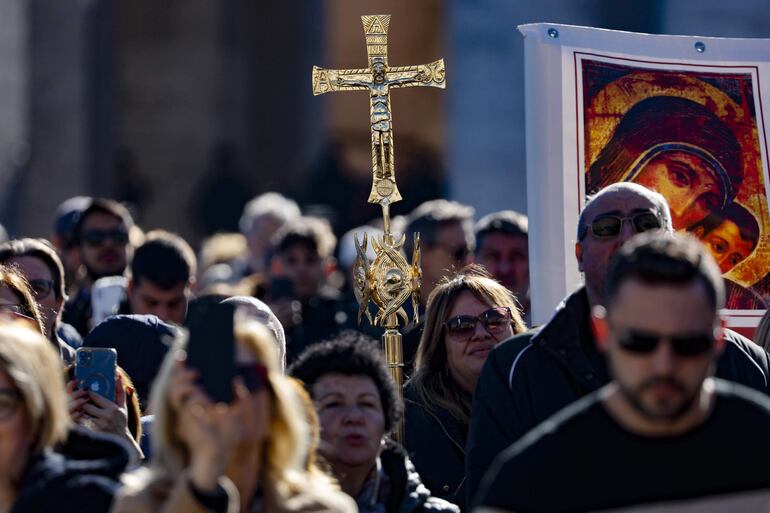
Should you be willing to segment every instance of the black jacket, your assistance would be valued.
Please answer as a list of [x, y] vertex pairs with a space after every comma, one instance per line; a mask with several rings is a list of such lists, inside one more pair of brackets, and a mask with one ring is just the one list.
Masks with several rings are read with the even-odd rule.
[[110, 509], [113, 497], [119, 486], [119, 479], [128, 462], [128, 454], [121, 444], [110, 437], [89, 432], [81, 428], [74, 428], [65, 444], [55, 451], [44, 451], [31, 457], [20, 483], [18, 494], [10, 513], [33, 513], [52, 511], [59, 513], [107, 513]]
[[431, 495], [430, 491], [422, 484], [420, 477], [409, 459], [400, 447], [392, 443], [387, 443], [380, 456], [383, 470], [390, 480], [390, 492], [386, 506], [386, 513], [459, 513], [457, 506]]
[[[568, 404], [608, 383], [610, 379], [603, 356], [597, 350], [590, 325], [590, 309], [585, 289], [581, 288], [566, 298], [549, 322], [540, 328], [514, 337], [500, 344], [490, 353], [478, 382], [474, 397], [472, 416], [466, 448], [467, 498], [471, 501], [484, 474], [499, 453], [534, 427]], [[768, 393], [768, 377], [770, 373], [770, 363], [768, 355], [762, 348], [737, 333], [726, 330], [726, 344], [717, 366], [716, 376]]]
[[411, 460], [425, 485], [433, 495], [455, 504], [463, 511], [465, 504], [465, 443], [467, 426], [464, 430], [460, 423], [448, 411], [435, 405], [427, 405], [420, 401], [412, 388], [407, 384], [404, 391], [404, 400], [405, 412], [404, 417], [405, 447]]

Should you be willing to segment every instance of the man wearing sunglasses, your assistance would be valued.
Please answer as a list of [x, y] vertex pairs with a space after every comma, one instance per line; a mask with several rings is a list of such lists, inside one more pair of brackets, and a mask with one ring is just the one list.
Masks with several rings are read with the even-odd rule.
[[83, 337], [90, 331], [91, 306], [91, 287], [96, 280], [103, 277], [124, 275], [132, 250], [128, 234], [133, 225], [133, 221], [129, 212], [124, 206], [114, 200], [98, 198], [93, 198], [86, 209], [79, 215], [73, 230], [73, 242], [77, 248], [86, 273], [75, 294], [65, 305], [63, 320], [75, 327]]
[[[537, 330], [516, 336], [500, 344], [490, 353], [477, 384], [466, 451], [467, 482], [469, 502], [473, 499], [482, 477], [496, 456], [508, 446], [562, 408], [608, 383], [610, 378], [605, 357], [599, 349], [591, 324], [591, 308], [604, 303], [604, 287], [610, 260], [623, 244], [638, 233], [650, 231], [672, 233], [671, 218], [665, 199], [659, 194], [634, 183], [617, 183], [607, 187], [588, 200], [579, 218], [575, 251], [579, 269], [583, 273], [585, 285], [569, 295], [557, 309], [549, 322]], [[769, 362], [767, 353], [747, 339], [729, 330], [725, 330], [725, 348], [718, 362], [716, 375], [768, 393]]]
[[[607, 272], [603, 306], [594, 306], [594, 324], [599, 346], [605, 352], [613, 381], [569, 406], [504, 451], [482, 484], [480, 504], [487, 508], [515, 511], [590, 511], [672, 501], [679, 507], [706, 495], [710, 499], [770, 486], [770, 474], [763, 468], [770, 453], [770, 399], [741, 385], [712, 378], [716, 360], [726, 347], [718, 310], [724, 306], [724, 287], [719, 268], [705, 248], [695, 238], [645, 233], [634, 238], [617, 253]], [[722, 503], [721, 511], [742, 511], [744, 497], [730, 496], [732, 508]]]

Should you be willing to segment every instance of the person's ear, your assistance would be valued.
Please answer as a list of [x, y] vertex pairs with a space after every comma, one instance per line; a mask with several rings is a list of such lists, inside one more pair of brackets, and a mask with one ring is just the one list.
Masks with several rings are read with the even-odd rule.
[[336, 272], [338, 268], [337, 264], [337, 260], [334, 256], [330, 256], [325, 259], [323, 263], [323, 273], [325, 277], [329, 277], [335, 272]]
[[276, 277], [280, 277], [284, 276], [284, 271], [282, 263], [280, 257], [277, 255], [273, 255], [270, 260], [269, 271], [270, 276]]
[[578, 270], [583, 273], [583, 250], [582, 243], [578, 241], [575, 245], [575, 254], [578, 264]]
[[715, 354], [717, 357], [721, 354], [724, 349], [726, 343], [724, 338], [726, 327], [726, 322], [720, 315], [718, 325], [715, 329], [714, 337], [715, 339]]
[[602, 305], [597, 305], [592, 309], [591, 320], [591, 328], [598, 348], [603, 351], [606, 351], [609, 332], [609, 328], [606, 320], [607, 314], [606, 310]]
[[126, 289], [127, 296], [128, 298], [132, 298], [135, 292], [135, 288], [134, 279], [131, 277], [128, 281]]

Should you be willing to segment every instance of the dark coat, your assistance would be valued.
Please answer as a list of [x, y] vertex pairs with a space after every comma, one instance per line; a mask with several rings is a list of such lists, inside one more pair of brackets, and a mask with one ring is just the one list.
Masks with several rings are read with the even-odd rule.
[[75, 513], [107, 513], [110, 509], [113, 498], [119, 487], [119, 479], [128, 462], [128, 454], [125, 448], [111, 437], [90, 432], [80, 428], [74, 428], [66, 443], [55, 451], [45, 451], [32, 457], [29, 462], [21, 480], [17, 497], [10, 513], [40, 512]]
[[390, 491], [386, 508], [386, 513], [459, 513], [457, 506], [439, 498], [431, 496], [430, 492], [423, 484], [419, 475], [410, 461], [401, 448], [392, 443], [387, 443], [380, 456], [383, 470], [390, 482]]
[[[474, 397], [472, 416], [466, 448], [467, 496], [470, 504], [484, 474], [499, 453], [534, 427], [568, 404], [608, 383], [610, 379], [603, 356], [598, 352], [590, 325], [590, 309], [585, 289], [581, 288], [566, 298], [549, 322], [539, 329], [518, 335], [500, 344], [490, 353], [478, 382]], [[716, 376], [768, 393], [768, 377], [770, 373], [770, 358], [762, 348], [736, 333], [726, 329], [724, 350], [718, 362]]]
[[435, 405], [427, 405], [418, 398], [414, 390], [407, 384], [404, 392], [405, 420], [405, 447], [410, 458], [425, 485], [433, 495], [455, 504], [463, 511], [465, 504], [465, 433], [459, 421], [446, 410]]
[[293, 325], [284, 325], [286, 340], [286, 351], [287, 365], [292, 364], [306, 348], [316, 343], [329, 339], [338, 333], [341, 327], [340, 321], [344, 321], [343, 317], [338, 315], [338, 294], [328, 289], [322, 289], [318, 295], [301, 301], [301, 322]]

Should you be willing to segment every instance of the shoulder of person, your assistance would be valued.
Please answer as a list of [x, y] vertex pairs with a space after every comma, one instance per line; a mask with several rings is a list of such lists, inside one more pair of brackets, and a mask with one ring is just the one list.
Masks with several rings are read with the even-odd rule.
[[77, 472], [92, 473], [102, 475], [117, 480], [126, 468], [129, 461], [129, 451], [126, 443], [114, 436], [96, 432], [77, 426], [72, 426], [66, 440], [55, 448], [55, 452], [63, 456], [66, 460], [68, 469]]
[[[278, 513], [357, 513], [358, 509], [354, 500], [331, 483], [314, 479], [306, 475], [301, 476], [295, 476], [295, 483], [291, 491], [285, 491], [280, 494], [275, 490], [270, 491], [266, 490], [265, 499], [270, 505], [267, 510]], [[276, 499], [280, 495], [282, 499]]]
[[770, 421], [770, 398], [766, 394], [744, 385], [728, 380], [714, 377], [710, 378], [714, 385], [715, 392], [719, 398], [726, 399], [734, 404], [744, 406], [756, 411], [761, 416], [766, 416]]
[[579, 421], [595, 407], [601, 408], [599, 390], [570, 404], [536, 426], [498, 456], [498, 462], [503, 463], [513, 459], [541, 444], [559, 440], [559, 433], [570, 428]]
[[531, 345], [532, 339], [540, 330], [531, 330], [526, 332], [515, 335], [510, 338], [505, 340], [496, 346], [490, 353], [487, 360], [499, 365], [505, 367], [511, 363], [526, 349]]
[[724, 330], [724, 338], [727, 345], [733, 346], [741, 351], [758, 363], [762, 365], [764, 370], [768, 370], [768, 363], [770, 359], [767, 352], [763, 348], [746, 337], [728, 328]]
[[566, 443], [562, 433], [571, 428], [584, 417], [586, 413], [599, 403], [599, 393], [595, 392], [574, 402], [539, 424], [501, 452], [497, 456], [489, 467], [480, 483], [475, 501], [477, 507], [502, 507], [501, 497], [511, 497], [515, 490], [525, 490], [530, 488], [530, 483], [540, 483], [550, 480], [560, 462], [554, 458], [564, 453], [555, 446]]
[[[770, 385], [770, 358], [764, 349], [747, 338], [729, 329], [724, 329], [724, 335], [725, 347], [719, 358], [718, 374], [722, 377], [732, 379], [738, 377], [727, 374], [723, 375], [722, 369], [725, 359], [730, 365], [739, 365], [745, 369], [752, 369], [756, 371], [756, 379], [742, 384], [751, 385], [761, 378], [761, 383], [756, 383], [756, 388], [766, 391]], [[737, 379], [740, 383], [744, 380]]]
[[[123, 475], [121, 481], [122, 487], [116, 497], [110, 513], [151, 513], [162, 510], [167, 513], [210, 513], [210, 511], [196, 499], [189, 482], [188, 475], [184, 472], [175, 479], [166, 478], [158, 475], [152, 468], [142, 467]], [[228, 496], [228, 506], [227, 513], [236, 513], [239, 509], [239, 502], [238, 491], [230, 479], [226, 477], [220, 477], [219, 484]]]

